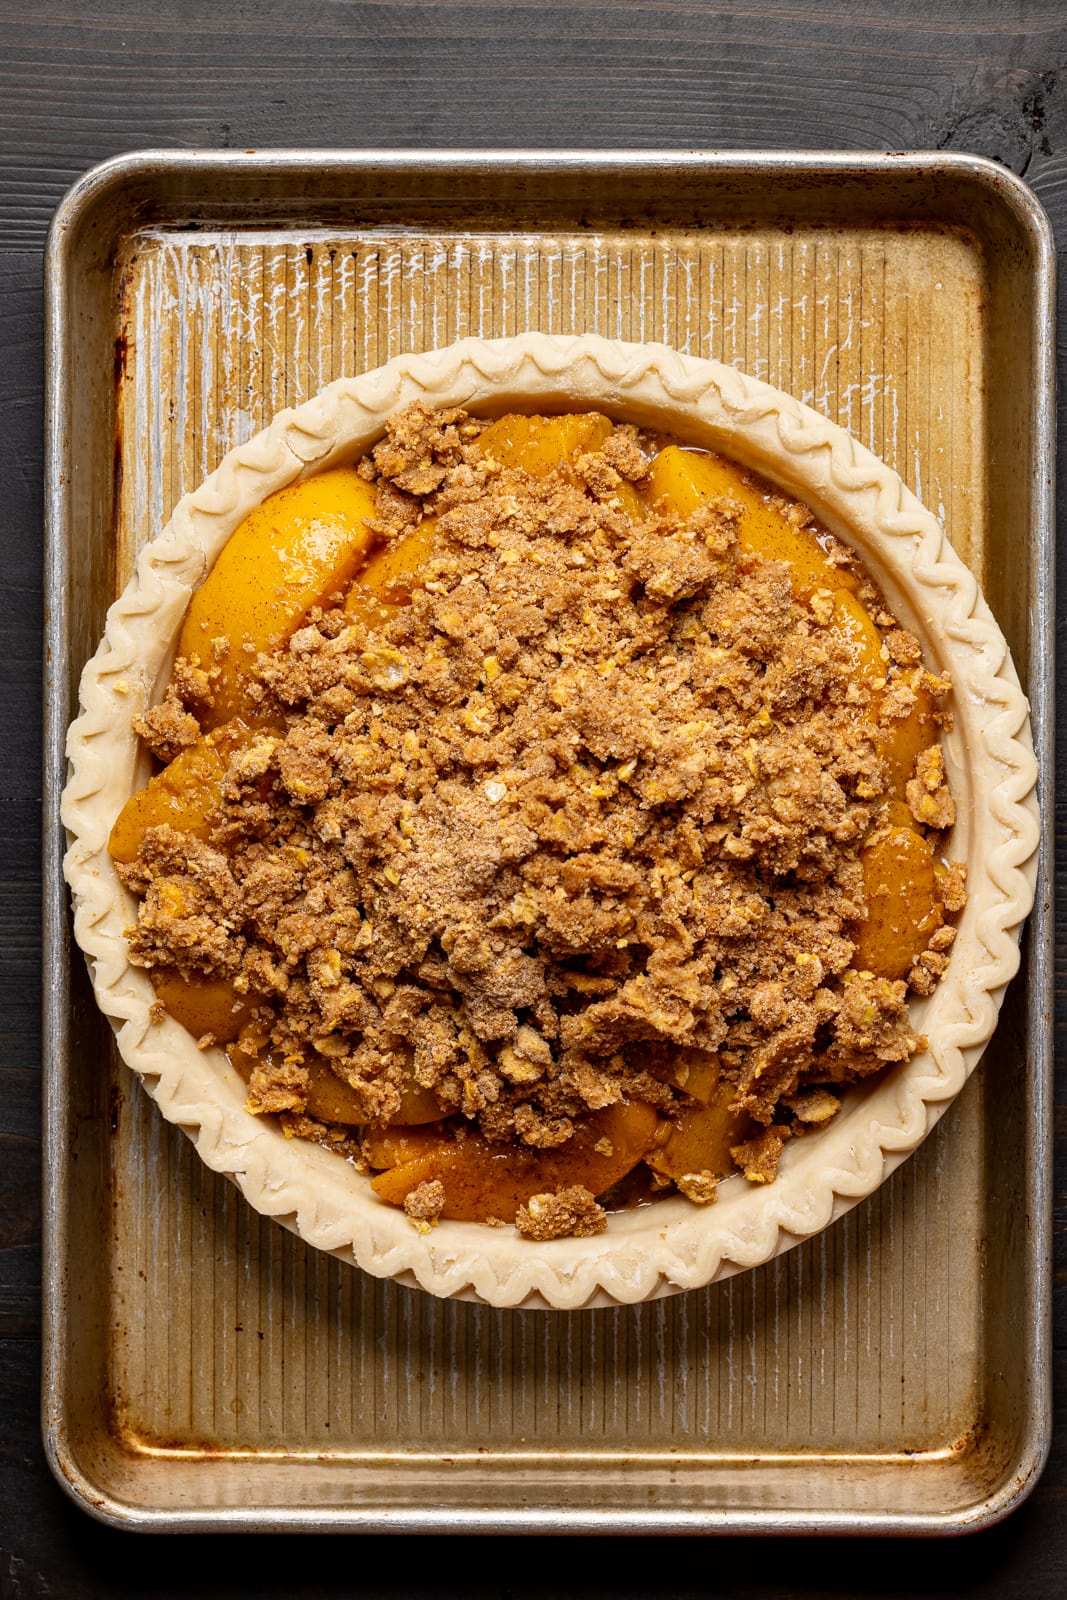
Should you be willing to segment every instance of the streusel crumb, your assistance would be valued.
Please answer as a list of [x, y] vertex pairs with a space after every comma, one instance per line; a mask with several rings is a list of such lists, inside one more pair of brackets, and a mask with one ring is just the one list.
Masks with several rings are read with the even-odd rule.
[[405, 1197], [403, 1208], [407, 1216], [413, 1221], [420, 1232], [428, 1232], [437, 1222], [445, 1205], [445, 1187], [439, 1179], [422, 1182]]
[[716, 1175], [706, 1170], [700, 1172], [684, 1174], [675, 1180], [677, 1189], [693, 1203], [704, 1206], [712, 1204], [717, 1200], [718, 1179]]
[[538, 1241], [547, 1241], [568, 1236], [589, 1237], [604, 1231], [607, 1223], [606, 1213], [586, 1189], [579, 1185], [565, 1188], [553, 1194], [534, 1195], [526, 1205], [519, 1208], [516, 1218], [516, 1229], [526, 1238]]

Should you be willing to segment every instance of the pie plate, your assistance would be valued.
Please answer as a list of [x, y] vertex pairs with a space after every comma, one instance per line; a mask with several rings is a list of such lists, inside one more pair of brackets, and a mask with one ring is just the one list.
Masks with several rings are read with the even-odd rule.
[[[798, 401], [733, 368], [657, 346], [533, 333], [502, 340], [467, 340], [432, 353], [401, 356], [362, 377], [338, 380], [229, 453], [202, 485], [179, 502], [165, 530], [139, 554], [134, 577], [108, 614], [104, 640], [82, 676], [80, 714], [70, 729], [63, 818], [70, 842], [64, 869], [74, 897], [76, 937], [89, 961], [97, 1001], [115, 1029], [120, 1051], [168, 1119], [186, 1131], [206, 1165], [234, 1180], [254, 1209], [277, 1220], [318, 1249], [439, 1296], [479, 1300], [495, 1306], [571, 1309], [641, 1301], [699, 1287], [764, 1262], [824, 1228], [875, 1188], [916, 1148], [962, 1088], [992, 1035], [1002, 995], [1018, 965], [1018, 937], [1033, 900], [1039, 835], [1028, 709], [1006, 643], [971, 573], [954, 553], [941, 526], [891, 470], [840, 428]], [[761, 474], [811, 507], [822, 523], [857, 550], [900, 620], [920, 637], [928, 666], [952, 677], [954, 723], [943, 744], [958, 813], [951, 852], [968, 863], [968, 897], [947, 973], [933, 994], [910, 1009], [929, 1047], [869, 1086], [851, 1088], [831, 1125], [785, 1149], [776, 1183], [755, 1188], [738, 1177], [721, 1184], [717, 1204], [699, 1209], [680, 1197], [612, 1216], [603, 1235], [536, 1244], [479, 1224], [444, 1221], [425, 1236], [377, 1197], [350, 1164], [245, 1111], [245, 1086], [220, 1050], [199, 1051], [190, 1035], [170, 1018], [154, 1022], [150, 980], [127, 961], [125, 934], [135, 904], [114, 873], [106, 847], [111, 824], [147, 770], [130, 719], [163, 693], [187, 601], [231, 533], [263, 498], [296, 479], [358, 456], [381, 435], [388, 414], [418, 397], [475, 411], [598, 409], [720, 451]]]

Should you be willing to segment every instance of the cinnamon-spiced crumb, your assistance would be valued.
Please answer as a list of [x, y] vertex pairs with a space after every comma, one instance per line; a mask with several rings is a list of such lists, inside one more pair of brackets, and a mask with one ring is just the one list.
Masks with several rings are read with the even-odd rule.
[[607, 1215], [586, 1188], [576, 1185], [551, 1193], [536, 1195], [518, 1209], [515, 1224], [520, 1234], [531, 1240], [546, 1241], [568, 1236], [589, 1237], [604, 1231], [607, 1223]]
[[783, 1148], [790, 1136], [790, 1129], [785, 1126], [775, 1125], [763, 1129], [752, 1139], [732, 1148], [731, 1156], [748, 1181], [754, 1184], [765, 1184], [774, 1181]]
[[162, 702], [146, 711], [143, 716], [134, 717], [132, 723], [133, 731], [149, 748], [158, 760], [168, 764], [182, 751], [195, 743], [201, 734], [200, 723], [185, 707], [172, 684]]
[[693, 1203], [703, 1206], [712, 1204], [717, 1200], [718, 1179], [711, 1171], [704, 1170], [700, 1172], [685, 1174], [675, 1179], [676, 1186], [681, 1193]]
[[421, 1183], [407, 1194], [403, 1203], [403, 1208], [406, 1214], [414, 1223], [419, 1232], [428, 1232], [437, 1222], [445, 1206], [446, 1198], [444, 1185], [438, 1178]]

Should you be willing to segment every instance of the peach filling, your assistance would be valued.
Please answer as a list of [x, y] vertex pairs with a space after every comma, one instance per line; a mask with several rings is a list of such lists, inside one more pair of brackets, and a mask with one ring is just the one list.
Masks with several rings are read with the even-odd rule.
[[[375, 489], [346, 465], [309, 477], [270, 497], [239, 526], [191, 602], [178, 644], [178, 656], [211, 665], [216, 685], [210, 714], [200, 719], [202, 733], [128, 800], [112, 829], [109, 848], [116, 863], [134, 863], [151, 830], [165, 824], [201, 841], [212, 836], [230, 763], [254, 756], [275, 731], [261, 710], [256, 658], [286, 645], [316, 607], [340, 606], [371, 641], [422, 585], [437, 546], [437, 518], [430, 516], [402, 536], [382, 543], [373, 532]], [[296, 1111], [342, 1129], [362, 1129], [361, 1150], [378, 1196], [396, 1206], [440, 1186], [433, 1217], [510, 1222], [538, 1196], [576, 1187], [602, 1197], [640, 1169], [645, 1198], [701, 1174], [712, 1179], [729, 1175], [758, 1127], [737, 1104], [713, 1051], [680, 1050], [672, 1083], [677, 1095], [671, 1115], [628, 1099], [592, 1111], [565, 1142], [547, 1149], [494, 1143], [446, 1109], [409, 1066], [394, 1116], [374, 1121], [360, 1094], [332, 1067], [329, 1056], [310, 1046], [296, 1061], [302, 1086], [290, 1095], [275, 1086], [272, 1112]], [[667, 442], [655, 453], [644, 481], [618, 485], [620, 507], [635, 521], [657, 512], [685, 519], [706, 501], [727, 501], [734, 507], [742, 564], [785, 563], [796, 600], [811, 609], [848, 652], [856, 678], [864, 679], [875, 709], [887, 688], [886, 619], [872, 616], [857, 567], [832, 557], [809, 524], [796, 520], [752, 475], [717, 455]], [[937, 744], [943, 718], [920, 665], [897, 675], [909, 688], [899, 715], [879, 720], [879, 751], [888, 778], [885, 819], [858, 852], [868, 910], [853, 928], [853, 968], [892, 981], [906, 977], [950, 914], [944, 865], [937, 859], [940, 820], [925, 826], [909, 792], [923, 759]], [[160, 1005], [198, 1040], [226, 1046], [232, 1065], [249, 1084], [284, 1081], [257, 1004], [227, 979], [158, 966], [151, 975]], [[477, 438], [480, 455], [538, 479], [603, 446], [614, 424], [592, 413], [552, 417], [509, 414], [486, 426]]]

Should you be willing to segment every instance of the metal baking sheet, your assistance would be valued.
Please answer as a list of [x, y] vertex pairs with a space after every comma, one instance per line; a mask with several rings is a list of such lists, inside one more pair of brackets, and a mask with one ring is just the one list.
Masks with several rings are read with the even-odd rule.
[[48, 526], [47, 1147], [44, 1434], [55, 1473], [79, 1502], [110, 1523], [153, 1529], [953, 1532], [989, 1523], [1018, 1503], [1041, 1468], [1048, 1441], [1050, 935], [1047, 855], [1019, 978], [983, 1067], [925, 1145], [881, 1190], [821, 1236], [749, 1275], [642, 1307], [563, 1314], [495, 1311], [381, 1283], [314, 1251], [252, 1211], [160, 1117], [118, 1059], [69, 936], [56, 803], [78, 675], [137, 551], [228, 448], [337, 376], [371, 368], [400, 351], [533, 328], [655, 340], [737, 364], [816, 405], [887, 459], [946, 522], [958, 550], [981, 577], [1030, 691], [1050, 819], [1052, 252], [1048, 223], [1028, 189], [993, 164], [963, 156], [294, 152], [235, 155], [169, 152], [126, 156], [88, 173], [58, 210], [48, 254]]

